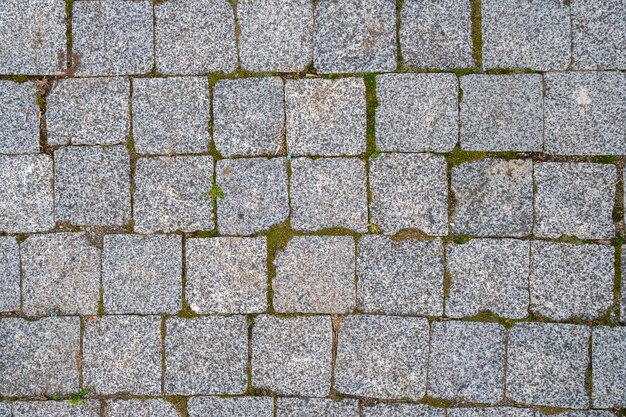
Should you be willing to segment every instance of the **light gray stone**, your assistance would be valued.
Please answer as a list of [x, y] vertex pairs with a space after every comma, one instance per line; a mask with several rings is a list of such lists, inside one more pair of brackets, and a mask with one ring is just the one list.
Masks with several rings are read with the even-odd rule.
[[[614, 413], [606, 411], [592, 410], [586, 410], [584, 411], [573, 411], [561, 413], [558, 414], [559, 417], [618, 417]], [[537, 417], [547, 417], [554, 414], [545, 414], [537, 412], [535, 415]]]
[[7, 237], [0, 237], [0, 312], [17, 311], [20, 307], [21, 288], [20, 275], [20, 258], [18, 244], [14, 237], [5, 236]]
[[19, 318], [6, 318], [0, 319], [0, 396], [33, 396], [59, 394], [77, 391], [79, 387], [79, 377], [76, 359], [80, 353], [80, 323], [78, 317], [59, 317], [55, 318], [47, 318], [36, 321], [29, 321]]
[[273, 316], [264, 315], [256, 317], [252, 332], [252, 384], [255, 388], [266, 389], [280, 395], [294, 395], [316, 397], [321, 397], [329, 395], [331, 376], [331, 360], [332, 328], [330, 318], [326, 316], [281, 318]]
[[143, 400], [132, 399], [128, 400], [112, 400], [106, 403], [106, 405], [104, 417], [180, 417], [174, 406], [170, 403], [162, 399], [149, 399]]
[[592, 340], [592, 396], [593, 406], [597, 408], [612, 408], [617, 409], [626, 407], [626, 374], [626, 327], [614, 327], [600, 326], [593, 329]]
[[61, 233], [37, 235], [30, 236], [21, 246], [23, 313], [34, 316], [48, 315], [52, 312], [64, 314], [75, 314], [88, 315], [97, 313], [99, 296], [100, 280], [100, 254], [98, 249], [89, 245], [84, 233]]
[[288, 185], [286, 159], [280, 158], [266, 159], [262, 158], [222, 160], [217, 162], [216, 171], [216, 182], [223, 192], [224, 197], [217, 199], [218, 230], [221, 234], [232, 235], [246, 235], [267, 229], [273, 225], [285, 221], [289, 214]]
[[59, 416], [68, 417], [100, 417], [100, 402], [96, 400], [85, 400], [83, 404], [78, 406], [70, 404], [66, 401], [30, 401], [32, 402], [18, 401], [13, 404], [13, 417], [55, 417]]
[[358, 403], [356, 399], [335, 400], [324, 398], [279, 398], [277, 402], [277, 407], [276, 417], [317, 417], [321, 416], [330, 417], [359, 417], [359, 412]]
[[295, 230], [312, 231], [329, 228], [344, 228], [363, 233], [368, 231], [368, 215], [365, 162], [356, 158], [322, 158], [318, 159], [302, 158], [292, 159], [291, 166], [292, 172], [290, 178], [291, 224]]
[[530, 159], [504, 160], [488, 158], [477, 161], [465, 163], [452, 169], [451, 186], [455, 201], [452, 229], [455, 234], [462, 234], [478, 236], [519, 237], [527, 236], [531, 233], [533, 212], [533, 163]]
[[233, 9], [228, 0], [169, 0], [155, 4], [155, 32], [157, 71], [168, 74], [201, 74], [211, 72], [230, 72], [235, 70], [237, 63], [237, 53], [235, 43], [235, 30]]
[[140, 158], [137, 162], [134, 179], [136, 187], [133, 200], [133, 212], [135, 224], [135, 231], [141, 233], [149, 233], [157, 231], [170, 232], [178, 230], [189, 232], [215, 229], [212, 202], [209, 194], [212, 187], [213, 169], [213, 159], [209, 156], [176, 156], [170, 157]]
[[585, 326], [549, 323], [520, 323], [509, 329], [506, 393], [507, 398], [525, 404], [567, 408], [587, 408], [589, 401], [585, 389], [585, 374], [588, 364], [588, 344], [591, 330]]
[[357, 287], [358, 310], [370, 313], [397, 314], [433, 316], [441, 315], [443, 308], [443, 248], [440, 241], [427, 241], [405, 240], [397, 243], [384, 236], [366, 235], [361, 237], [358, 244], [357, 269], [358, 280]]
[[0, 417], [13, 417], [11, 404], [6, 402], [1, 402], [0, 405]]
[[553, 154], [576, 155], [626, 155], [626, 139], [624, 133], [626, 126], [626, 73], [618, 72], [568, 72], [568, 73], [545, 74], [546, 89], [545, 104], [545, 151]]
[[0, 153], [7, 154], [38, 153], [39, 149], [39, 109], [37, 103], [35, 83], [27, 82], [21, 84], [7, 80], [0, 80]]
[[289, 151], [293, 156], [308, 155], [325, 155], [329, 156], [344, 155], [357, 155], [365, 151], [366, 145], [366, 117], [365, 86], [362, 78], [341, 78], [336, 80], [322, 79], [311, 79], [287, 80], [285, 86], [286, 122], [287, 131], [286, 136]]
[[372, 223], [384, 234], [393, 234], [403, 229], [418, 229], [429, 235], [443, 236], [448, 234], [448, 224], [447, 202], [448, 198], [446, 168], [446, 163], [443, 156], [424, 154], [386, 154], [370, 160], [369, 178], [371, 194], [370, 214]]
[[265, 78], [250, 78], [231, 80], [221, 80], [216, 83], [213, 92], [213, 108], [214, 122], [213, 133], [216, 149], [225, 156], [243, 155], [247, 156], [264, 155], [274, 155], [278, 153], [284, 153], [283, 144], [283, 138], [285, 131], [285, 120], [283, 90], [283, 81], [278, 77], [269, 77]]
[[[536, 413], [531, 409], [507, 407], [493, 407], [489, 408], [448, 408], [448, 417], [537, 417]], [[558, 415], [562, 417], [563, 413]]]
[[364, 417], [444, 417], [446, 413], [445, 409], [431, 407], [419, 404], [392, 404], [394, 403], [386, 404], [382, 403], [371, 407], [364, 407]]
[[202, 314], [260, 313], [266, 309], [267, 303], [266, 291], [267, 287], [266, 248], [266, 237], [245, 238], [229, 237], [190, 239], [186, 240], [186, 299], [193, 311]]
[[274, 263], [276, 268], [276, 275], [272, 281], [272, 285], [274, 296], [274, 307], [277, 312], [292, 313], [331, 313], [338, 314], [351, 312], [355, 305], [355, 246], [354, 239], [350, 236], [294, 236], [287, 244], [286, 249], [277, 253]]
[[384, 74], [376, 77], [376, 92], [378, 104], [376, 111], [376, 143], [382, 151], [416, 152], [447, 152], [453, 149], [458, 139], [458, 108], [457, 104], [458, 88], [456, 77], [452, 74]]
[[200, 317], [191, 319], [169, 318], [166, 322], [164, 390], [166, 394], [175, 395], [220, 394], [240, 394], [246, 391], [246, 371], [248, 347], [248, 332], [246, 320], [244, 316], [214, 317]]
[[543, 91], [541, 75], [535, 74], [495, 75], [496, 76], [476, 74], [461, 77], [460, 81], [463, 94], [460, 109], [461, 126], [460, 141], [462, 149], [472, 151], [496, 151], [537, 152], [543, 149]]
[[338, 392], [351, 395], [378, 398], [419, 400], [424, 396], [426, 389], [426, 372], [429, 338], [429, 328], [427, 320], [422, 318], [360, 315], [346, 316], [340, 324], [338, 335], [337, 357], [335, 368], [335, 382], [334, 387]]
[[209, 416], [230, 417], [273, 417], [273, 399], [270, 397], [245, 397], [229, 398], [207, 397], [190, 397], [188, 406], [189, 417], [205, 417]]

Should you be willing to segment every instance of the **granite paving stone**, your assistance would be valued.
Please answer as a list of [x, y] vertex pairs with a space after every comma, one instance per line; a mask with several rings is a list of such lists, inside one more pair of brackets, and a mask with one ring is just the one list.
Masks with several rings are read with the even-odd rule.
[[20, 260], [19, 249], [17, 241], [14, 237], [5, 236], [0, 238], [0, 312], [16, 311], [20, 309], [21, 285], [20, 270]]
[[4, 403], [0, 403], [0, 417], [13, 417], [11, 404], [3, 402]]
[[209, 416], [232, 417], [273, 417], [273, 401], [271, 397], [244, 397], [230, 398], [208, 397], [190, 397], [188, 404], [189, 417], [204, 417]]
[[419, 404], [392, 404], [394, 403], [386, 404], [382, 403], [371, 407], [364, 407], [364, 417], [443, 417], [447, 414], [444, 408], [437, 408]]
[[[587, 410], [585, 411], [573, 411], [561, 413], [560, 412], [559, 417], [616, 417], [616, 414], [608, 411], [592, 410]], [[546, 417], [549, 415], [537, 412], [535, 415], [537, 417]]]
[[178, 417], [179, 415], [172, 403], [162, 399], [146, 399], [144, 400], [131, 399], [127, 400], [113, 400], [106, 403], [106, 405], [104, 417], [126, 417], [130, 416], [135, 417]]
[[[467, 407], [468, 408], [452, 408], [448, 409], [448, 417], [537, 417], [537, 414], [531, 409], [508, 407], [471, 408]], [[558, 414], [562, 417], [564, 414]]]
[[593, 328], [592, 341], [592, 403], [595, 408], [612, 408], [617, 409], [626, 407], [626, 387], [624, 383], [626, 379], [626, 327], [616, 327], [601, 326]]
[[358, 400], [352, 399], [337, 400], [316, 398], [278, 398], [276, 409], [276, 417], [316, 417], [320, 416], [331, 417], [359, 417]]
[[13, 405], [13, 412], [12, 417], [54, 417], [58, 416], [71, 417], [100, 417], [100, 402], [96, 400], [84, 400], [84, 405], [78, 406], [69, 404], [67, 401], [34, 401], [30, 402], [22, 401], [15, 402]]
[[39, 149], [39, 109], [37, 105], [37, 89], [35, 84], [30, 82], [20, 83], [7, 80], [0, 80], [0, 154], [14, 154], [37, 153]]

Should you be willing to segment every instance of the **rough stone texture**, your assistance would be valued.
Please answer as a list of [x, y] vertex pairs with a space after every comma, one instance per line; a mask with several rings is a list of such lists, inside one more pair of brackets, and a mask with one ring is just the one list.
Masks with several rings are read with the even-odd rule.
[[339, 392], [351, 395], [380, 398], [420, 400], [424, 395], [426, 388], [426, 374], [429, 334], [429, 327], [426, 319], [411, 317], [395, 317], [360, 315], [345, 317], [340, 324], [338, 341], [334, 388]]
[[[620, 316], [622, 323], [626, 323], [626, 285], [622, 285], [621, 288]], [[626, 283], [626, 268], [622, 268], [621, 283]], [[626, 245], [623, 245], [622, 248], [621, 259], [626, 259]], [[625, 171], [625, 178], [626, 176], [626, 169]]]
[[130, 159], [127, 150], [121, 146], [111, 147], [70, 147], [58, 149], [54, 153], [54, 190], [56, 217], [57, 221], [66, 221], [74, 225], [99, 226], [125, 225], [131, 217], [130, 188]]
[[214, 229], [214, 222], [212, 201], [209, 194], [212, 186], [213, 170], [213, 159], [209, 156], [178, 156], [174, 157], [141, 158], [137, 161], [134, 179], [136, 187], [133, 199], [133, 210], [135, 225], [135, 231], [141, 233], [148, 233], [157, 231], [170, 232], [181, 230], [189, 232]]
[[291, 224], [294, 229], [305, 231], [314, 231], [327, 228], [346, 228], [363, 233], [368, 231], [368, 216], [365, 162], [356, 158], [323, 158], [319, 159], [297, 158], [291, 161], [290, 191], [291, 211]]
[[162, 73], [173, 74], [198, 74], [212, 72], [222, 72], [226, 73], [235, 70], [237, 63], [237, 53], [235, 43], [234, 13], [231, 5], [226, 0], [173, 0], [157, 3], [155, 7], [155, 33], [157, 70]]
[[[21, 84], [7, 80], [0, 80], [0, 153], [7, 154], [35, 153], [39, 151], [39, 109], [37, 105], [36, 88], [34, 83], [28, 82]], [[1, 3], [0, 8], [1, 9], [5, 3]]]
[[217, 200], [218, 231], [222, 234], [229, 235], [246, 235], [267, 229], [273, 225], [285, 221], [289, 214], [288, 185], [286, 159], [282, 158], [267, 159], [263, 158], [253, 158], [249, 159], [220, 160], [216, 164], [216, 182], [223, 192], [224, 197]]
[[171, 77], [161, 78], [133, 79], [132, 113], [134, 142], [136, 152], [147, 154], [201, 153], [207, 151], [210, 139], [208, 129], [209, 115], [209, 86], [207, 77]]
[[59, 416], [68, 417], [99, 417], [100, 405], [99, 401], [93, 400], [85, 400], [84, 405], [78, 406], [72, 405], [65, 401], [41, 401], [25, 402], [21, 401], [13, 403], [13, 417], [55, 417]]
[[205, 394], [240, 394], [246, 391], [246, 368], [248, 347], [247, 324], [244, 316], [233, 316], [231, 317], [200, 317], [191, 319], [169, 318], [166, 322], [164, 390], [166, 394], [190, 395]]
[[290, 72], [299, 72], [312, 62], [313, 50], [313, 5], [311, 0], [295, 0], [288, 2], [281, 0], [242, 0], [237, 3], [237, 13], [239, 26], [241, 31], [239, 41], [241, 66], [247, 70], [256, 72], [265, 71]]
[[266, 237], [247, 238], [225, 237], [218, 238], [190, 239], [186, 240], [186, 299], [193, 311], [199, 313], [216, 313], [220, 314], [243, 313], [259, 313], [265, 310], [267, 303], [266, 293], [267, 281], [266, 254]]
[[0, 312], [17, 311], [20, 307], [20, 295], [21, 291], [20, 272], [20, 258], [18, 244], [15, 238], [6, 236], [7, 237], [0, 237]]
[[[490, 408], [448, 408], [448, 417], [540, 417], [534, 411], [530, 409], [507, 407], [494, 407]], [[559, 414], [560, 417], [564, 417], [567, 413], [563, 414]]]
[[462, 149], [473, 151], [501, 151], [534, 152], [541, 151], [543, 146], [543, 91], [541, 75], [533, 74], [499, 75], [494, 76], [477, 74], [460, 77], [463, 94], [460, 109], [461, 126], [460, 141]]
[[452, 74], [384, 74], [376, 77], [376, 92], [378, 103], [376, 111], [376, 143], [382, 151], [416, 152], [447, 152], [453, 149], [458, 139], [458, 109], [457, 105], [458, 87], [456, 77]]
[[443, 303], [443, 248], [440, 241], [425, 241], [407, 240], [396, 243], [384, 236], [366, 235], [359, 239], [357, 261], [357, 301], [359, 310], [368, 313], [399, 314], [433, 316], [442, 315]]
[[0, 319], [0, 395], [7, 396], [28, 396], [48, 395], [78, 391], [79, 383], [79, 376], [75, 358], [79, 355], [80, 341], [80, 323], [77, 317], [58, 317], [56, 318], [47, 318], [36, 321], [29, 321], [19, 318], [6, 318]]
[[317, 417], [321, 416], [330, 417], [359, 417], [358, 400], [351, 399], [339, 400], [308, 398], [279, 398], [277, 402], [277, 408], [276, 417]]
[[490, 158], [462, 164], [452, 169], [451, 186], [456, 203], [452, 221], [452, 226], [454, 234], [464, 234], [478, 236], [501, 236], [520, 237], [530, 235], [532, 227], [533, 207], [533, 181], [532, 177], [533, 165], [532, 161], [521, 159], [508, 161]]
[[48, 145], [93, 145], [97, 144], [106, 145], [125, 143], [130, 131], [129, 111], [130, 85], [129, 81], [122, 77], [111, 77], [111, 78], [75, 79], [63, 79], [54, 83], [50, 92], [46, 99], [46, 117], [47, 141]]
[[180, 236], [153, 236], [123, 235], [105, 235], [102, 259], [102, 281], [104, 309], [109, 314], [161, 314], [165, 313], [174, 314], [181, 309], [182, 275], [182, 244]]
[[4, 403], [0, 403], [0, 417], [13, 417], [11, 404], [2, 402]]
[[23, 313], [32, 316], [48, 315], [52, 313], [89, 315], [97, 313], [99, 296], [100, 280], [100, 255], [98, 249], [89, 245], [84, 233], [65, 233], [47, 234], [31, 236], [21, 245]]
[[274, 155], [282, 151], [285, 129], [285, 120], [283, 90], [283, 80], [277, 77], [251, 78], [231, 80], [221, 80], [216, 83], [213, 93], [213, 108], [214, 122], [213, 132], [216, 149], [224, 156], [244, 155], [248, 156], [261, 155]]
[[545, 104], [545, 151], [553, 154], [576, 155], [626, 155], [626, 143], [624, 132], [626, 125], [626, 73], [616, 72], [571, 72], [571, 73], [545, 74], [546, 89]]
[[587, 408], [589, 401], [585, 389], [585, 373], [588, 363], [588, 343], [591, 330], [585, 326], [549, 323], [520, 323], [509, 330], [506, 395], [509, 399], [526, 404], [568, 408]]
[[592, 340], [592, 396], [593, 406], [597, 408], [626, 408], [626, 375], [626, 327], [614, 327], [600, 326], [593, 329]]
[[366, 117], [365, 86], [362, 78], [342, 78], [333, 80], [325, 79], [313, 79], [287, 80], [285, 87], [286, 121], [287, 132], [286, 137], [289, 152], [294, 156], [307, 155], [325, 155], [329, 156], [344, 155], [357, 155], [365, 151], [366, 145]]
[[288, 242], [285, 250], [277, 253], [274, 263], [276, 268], [276, 275], [271, 282], [274, 294], [274, 307], [277, 312], [294, 313], [333, 313], [338, 314], [351, 312], [355, 304], [355, 246], [354, 239], [350, 236], [295, 236]]
[[[559, 413], [559, 417], [616, 417], [616, 414], [607, 411], [591, 410], [587, 410], [585, 411], [573, 411], [569, 412]], [[554, 414], [543, 414], [538, 412], [534, 414], [537, 417], [547, 417]]]
[[443, 236], [448, 234], [448, 224], [447, 201], [448, 197], [445, 159], [441, 156], [422, 154], [386, 154], [370, 160], [369, 177], [371, 196], [370, 213], [371, 221], [382, 233], [393, 234], [402, 229], [418, 229], [429, 235]]
[[570, 62], [570, 6], [559, 0], [548, 0], [544, 1], [530, 0], [484, 0], [481, 5], [482, 15], [482, 59], [484, 68], [528, 68], [539, 71], [556, 70], [563, 70], [567, 68]]
[[115, 75], [148, 73], [153, 67], [153, 21], [152, 2], [148, 0], [129, 1], [125, 0], [76, 0], [73, 5], [72, 18], [72, 43], [73, 63], [76, 67], [75, 75]]
[[193, 397], [189, 399], [188, 407], [189, 417], [205, 417], [209, 416], [232, 417], [273, 417], [273, 401], [271, 397], [254, 397], [232, 398], [202, 397]]
[[447, 0], [443, 1], [421, 0], [406, 0], [402, 3], [401, 24], [399, 34], [404, 64], [412, 67], [445, 69], [474, 67], [475, 63], [472, 54], [471, 24], [470, 17], [470, 2], [463, 0]]
[[443, 417], [447, 414], [444, 408], [436, 408], [418, 404], [386, 404], [382, 403], [371, 407], [364, 407], [364, 417]]
[[162, 399], [154, 399], [138, 400], [133, 399], [129, 400], [114, 400], [107, 402], [104, 417], [180, 417], [173, 404]]
[[263, 315], [256, 318], [252, 332], [252, 385], [256, 388], [266, 389], [281, 395], [294, 395], [316, 397], [328, 396], [331, 378], [331, 358], [332, 328], [330, 318], [326, 316], [281, 318]]

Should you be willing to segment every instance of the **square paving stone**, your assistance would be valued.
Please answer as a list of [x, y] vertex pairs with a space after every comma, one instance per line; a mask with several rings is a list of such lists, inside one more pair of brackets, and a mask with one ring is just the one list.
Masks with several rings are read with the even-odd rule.
[[208, 397], [190, 397], [188, 404], [189, 417], [205, 417], [209, 416], [230, 417], [273, 417], [273, 399], [270, 397], [237, 397], [230, 398]]
[[248, 331], [245, 316], [232, 316], [230, 317], [200, 317], [191, 319], [169, 318], [166, 323], [164, 392], [171, 395], [226, 394], [240, 394], [246, 391], [246, 371], [248, 351]]
[[313, 52], [313, 5], [311, 0], [294, 0], [287, 2], [280, 0], [242, 0], [237, 3], [237, 13], [240, 30], [239, 42], [241, 66], [247, 70], [256, 72], [265, 71], [290, 72], [299, 72], [312, 62]]
[[355, 246], [354, 239], [350, 236], [295, 236], [288, 242], [285, 250], [278, 252], [274, 261], [276, 269], [276, 275], [272, 281], [272, 285], [274, 296], [274, 307], [277, 312], [292, 313], [296, 312], [305, 313], [348, 313], [353, 310], [355, 303]]
[[426, 389], [426, 373], [429, 338], [429, 326], [427, 320], [421, 318], [359, 315], [345, 317], [339, 326], [334, 388], [340, 393], [357, 396], [391, 399], [400, 399], [419, 400], [424, 396]]
[[36, 321], [29, 321], [19, 318], [6, 318], [0, 319], [0, 396], [36, 396], [58, 394], [74, 392], [79, 389], [79, 377], [76, 359], [80, 354], [80, 322], [78, 317], [58, 317], [54, 318], [46, 318]]
[[267, 245], [265, 237], [246, 238], [230, 237], [191, 239], [186, 240], [186, 299], [193, 311], [202, 314], [259, 313], [265, 310], [267, 305], [266, 291], [267, 287], [267, 269], [266, 265]]
[[134, 143], [136, 152], [143, 154], [160, 154], [201, 153], [207, 151], [210, 139], [208, 129], [209, 115], [209, 102], [208, 79], [204, 77], [172, 77], [168, 78], [157, 78], [133, 79], [132, 111]]
[[53, 199], [52, 183], [53, 179], [53, 161], [48, 155], [34, 155], [12, 156], [0, 155], [0, 181], [2, 185], [0, 189], [0, 231], [11, 233], [28, 233], [45, 231], [54, 227]]
[[600, 326], [593, 329], [592, 340], [592, 396], [593, 406], [597, 408], [612, 408], [616, 409], [626, 407], [626, 365], [626, 327], [614, 327]]
[[102, 281], [104, 309], [109, 314], [158, 314], [165, 313], [174, 314], [181, 309], [182, 275], [182, 244], [180, 236], [153, 236], [123, 235], [105, 235], [102, 259]]
[[470, 2], [463, 0], [448, 0], [436, 2], [431, 0], [406, 0], [402, 3], [401, 18], [401, 24], [399, 34], [404, 64], [412, 67], [445, 69], [474, 67], [475, 63], [472, 54], [472, 47], [470, 12]]
[[501, 151], [534, 152], [541, 151], [543, 146], [543, 91], [541, 75], [533, 74], [499, 75], [476, 75], [465, 76], [460, 78], [463, 94], [460, 106], [461, 129], [460, 140], [462, 149], [473, 151]]
[[179, 417], [179, 415], [172, 403], [162, 399], [151, 399], [141, 400], [131, 399], [129, 400], [113, 400], [106, 403], [106, 405], [104, 417]]
[[455, 200], [455, 204], [452, 225], [454, 234], [479, 236], [522, 237], [531, 234], [533, 213], [533, 163], [530, 159], [506, 160], [487, 158], [481, 160], [462, 164], [452, 169], [451, 186]]
[[96, 400], [85, 400], [83, 405], [79, 406], [73, 405], [66, 401], [32, 401], [28, 402], [22, 401], [15, 402], [13, 405], [13, 417], [55, 417], [59, 416], [68, 417], [100, 417], [100, 402]]
[[626, 155], [626, 142], [624, 134], [626, 127], [626, 73], [616, 72], [570, 72], [566, 73], [545, 74], [546, 89], [545, 104], [545, 151], [552, 154], [575, 155]]
[[237, 63], [237, 52], [235, 44], [235, 26], [233, 9], [229, 1], [222, 0], [174, 0], [155, 3], [155, 32], [157, 71], [168, 74], [201, 74], [211, 72], [230, 72], [235, 70]]
[[278, 398], [276, 417], [317, 417], [321, 416], [330, 417], [359, 417], [359, 412], [358, 403], [356, 399], [335, 400], [323, 398]]
[[216, 182], [224, 194], [223, 198], [217, 198], [218, 229], [221, 234], [232, 235], [247, 235], [267, 229], [273, 225], [285, 221], [289, 214], [288, 184], [286, 158], [267, 159], [263, 158], [252, 158], [248, 159], [218, 160], [216, 167]]
[[384, 74], [376, 77], [376, 92], [379, 105], [376, 110], [376, 143], [382, 151], [416, 152], [447, 152], [453, 149], [458, 139], [458, 85], [456, 77], [452, 74]]
[[58, 149], [54, 153], [54, 175], [55, 207], [57, 221], [66, 221], [74, 225], [99, 226], [125, 225], [131, 217], [130, 196], [130, 160], [127, 150], [122, 146], [110, 147], [71, 147]]
[[501, 317], [511, 319], [520, 319], [527, 316], [529, 302], [528, 283], [530, 256], [530, 246], [528, 242], [512, 239], [473, 239], [465, 244], [448, 244], [446, 248], [447, 271], [451, 279], [446, 304], [446, 315], [457, 318], [473, 316], [481, 312], [489, 311]]
[[0, 153], [7, 154], [38, 153], [39, 149], [39, 109], [37, 103], [35, 83], [28, 82], [20, 84], [9, 80], [0, 80]]
[[371, 407], [364, 407], [364, 417], [444, 417], [446, 413], [445, 409], [431, 407], [419, 404], [401, 404], [403, 403], [395, 404], [392, 403], [388, 404], [381, 403]]
[[47, 143], [51, 145], [91, 145], [98, 144], [107, 145], [125, 143], [128, 137], [130, 124], [129, 115], [130, 83], [125, 77], [112, 77], [110, 78], [65, 79], [55, 82], [46, 100], [46, 117]]
[[357, 301], [359, 310], [370, 313], [397, 314], [433, 316], [441, 315], [443, 307], [443, 248], [440, 241], [426, 241], [406, 240], [397, 243], [384, 236], [366, 235], [359, 240], [357, 259]]
[[135, 231], [141, 233], [149, 233], [157, 231], [170, 232], [178, 230], [189, 232], [214, 229], [214, 221], [212, 201], [209, 195], [212, 185], [213, 171], [213, 159], [209, 156], [177, 156], [170, 157], [140, 158], [137, 162], [135, 176], [136, 189], [133, 199], [133, 210], [135, 225]]
[[319, 159], [301, 158], [292, 159], [291, 166], [292, 172], [290, 178], [291, 224], [295, 230], [312, 231], [329, 228], [345, 228], [364, 233], [368, 231], [368, 215], [365, 162], [357, 158], [323, 158]]
[[73, 3], [72, 20], [72, 52], [77, 56], [73, 59], [77, 62], [76, 75], [107, 75], [140, 74], [149, 72], [153, 66], [153, 17], [152, 2], [148, 0], [131, 1], [127, 0], [78, 0]]
[[407, 228], [418, 229], [429, 235], [443, 236], [448, 234], [448, 224], [447, 202], [448, 198], [446, 168], [445, 157], [426, 154], [385, 154], [370, 160], [369, 178], [371, 193], [371, 200], [370, 211], [371, 221], [382, 233], [391, 234]]
[[[448, 417], [539, 417], [534, 411], [530, 409], [507, 407], [493, 407], [489, 408], [448, 408]], [[560, 417], [564, 417], [564, 414], [559, 414]]]
[[279, 77], [268, 77], [266, 78], [251, 78], [232, 80], [221, 80], [216, 83], [213, 92], [213, 107], [214, 122], [213, 133], [216, 149], [225, 156], [243, 155], [247, 156], [262, 155], [274, 155], [282, 150], [285, 125], [283, 82]]
[[289, 151], [293, 156], [308, 155], [357, 155], [365, 151], [366, 145], [366, 117], [365, 86], [362, 78], [342, 78], [333, 80], [325, 79], [315, 79], [287, 80], [285, 87], [286, 121], [287, 129], [286, 137]]
[[585, 326], [550, 323], [520, 323], [509, 330], [506, 396], [511, 400], [526, 404], [568, 408], [587, 408], [589, 401], [585, 389], [585, 374], [588, 364], [588, 343], [591, 330]]
[[17, 241], [14, 237], [5, 236], [0, 238], [0, 312], [17, 311], [20, 307], [20, 295], [21, 291], [20, 272], [20, 260], [19, 249]]
[[31, 316], [49, 315], [52, 311], [63, 314], [75, 314], [88, 315], [97, 313], [100, 287], [100, 254], [98, 249], [89, 245], [84, 233], [60, 233], [29, 236], [21, 245], [23, 312]]
[[252, 333], [252, 384], [255, 388], [266, 389], [280, 395], [294, 395], [316, 397], [323, 397], [329, 394], [331, 378], [331, 359], [332, 329], [330, 316], [280, 318], [273, 316], [264, 315], [256, 317]]

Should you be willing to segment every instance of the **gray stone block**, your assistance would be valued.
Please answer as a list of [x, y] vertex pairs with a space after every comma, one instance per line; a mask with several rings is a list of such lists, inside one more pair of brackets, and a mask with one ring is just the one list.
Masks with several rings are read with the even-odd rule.
[[33, 401], [29, 402], [23, 401], [18, 401], [13, 404], [13, 417], [54, 417], [58, 416], [69, 417], [100, 417], [100, 402], [96, 400], [85, 400], [83, 405], [78, 406], [70, 404], [66, 401]]
[[286, 136], [289, 151], [293, 156], [308, 155], [325, 155], [329, 156], [344, 155], [357, 155], [365, 151], [366, 145], [366, 117], [365, 86], [362, 78], [343, 78], [334, 80], [324, 79], [313, 79], [287, 80], [285, 87], [286, 121], [287, 130]]
[[150, 399], [140, 400], [136, 399], [122, 400], [112, 400], [106, 403], [106, 405], [104, 417], [126, 417], [130, 416], [135, 417], [180, 417], [173, 404], [162, 399], [158, 398], [159, 399]]
[[366, 235], [359, 240], [357, 259], [357, 301], [359, 310], [368, 313], [435, 316], [443, 314], [443, 248], [440, 241], [425, 241], [407, 240], [396, 243], [384, 236]]
[[[0, 80], [0, 153], [7, 154], [38, 153], [39, 149], [39, 109], [37, 103], [35, 83], [27, 82], [21, 84], [7, 80]], [[4, 7], [2, 3], [0, 8]]]
[[0, 238], [0, 312], [16, 311], [20, 309], [21, 285], [20, 270], [20, 259], [18, 243], [14, 237], [5, 236]]
[[64, 314], [73, 314], [88, 315], [97, 313], [99, 296], [100, 280], [100, 254], [98, 249], [89, 245], [84, 233], [61, 233], [37, 235], [30, 236], [25, 242], [21, 244], [23, 313], [32, 316], [48, 315], [52, 312]]
[[272, 285], [274, 296], [274, 307], [277, 312], [292, 313], [331, 313], [338, 314], [351, 312], [355, 305], [355, 246], [354, 239], [350, 236], [295, 236], [288, 242], [285, 250], [277, 253], [274, 263], [276, 268], [276, 275], [272, 281]]
[[302, 158], [292, 159], [291, 166], [292, 172], [290, 178], [291, 224], [295, 230], [312, 231], [329, 228], [346, 228], [363, 233], [368, 231], [368, 215], [365, 162], [356, 158], [322, 158], [318, 159]]
[[446, 168], [446, 163], [443, 156], [424, 154], [386, 154], [370, 160], [369, 176], [371, 195], [370, 213], [371, 221], [382, 233], [393, 234], [403, 229], [418, 229], [429, 235], [443, 236], [448, 234], [448, 198]]
[[273, 399], [270, 397], [237, 397], [230, 398], [208, 397], [190, 397], [188, 406], [189, 417], [204, 417], [209, 416], [232, 417], [273, 417]]
[[[559, 417], [616, 417], [616, 414], [608, 411], [590, 410], [583, 411], [574, 411], [559, 413]], [[537, 417], [547, 417], [550, 415], [537, 412], [535, 415]]]
[[391, 403], [387, 404], [382, 403], [371, 407], [364, 407], [364, 417], [444, 417], [446, 413], [445, 409], [431, 407], [419, 404], [404, 404], [400, 403], [396, 404]]
[[626, 374], [626, 327], [614, 327], [601, 326], [593, 328], [592, 341], [592, 399], [594, 408], [610, 408], [617, 409], [626, 407]]
[[360, 315], [346, 316], [339, 325], [338, 340], [334, 387], [338, 392], [351, 395], [387, 399], [400, 399], [419, 400], [424, 396], [426, 389], [426, 372], [429, 338], [429, 328], [427, 320], [422, 318]]
[[[448, 408], [448, 417], [538, 417], [536, 413], [531, 409], [507, 407], [493, 407], [489, 408]], [[563, 413], [558, 415], [562, 417]]]
[[458, 83], [454, 74], [384, 74], [376, 76], [376, 92], [378, 103], [376, 111], [376, 143], [382, 151], [416, 152], [447, 152], [453, 149], [458, 139]]
[[335, 400], [324, 398], [278, 398], [276, 410], [276, 417], [317, 417], [321, 416], [330, 417], [359, 417], [359, 412], [358, 403], [356, 399]]
[[252, 332], [252, 384], [255, 388], [266, 389], [280, 395], [292, 395], [316, 397], [323, 397], [329, 394], [331, 378], [331, 359], [332, 329], [330, 316], [280, 318], [273, 316], [264, 315], [256, 317]]
[[190, 239], [186, 240], [186, 299], [193, 311], [202, 314], [260, 313], [266, 309], [267, 303], [266, 291], [267, 287], [266, 248], [266, 237], [247, 238], [226, 237]]
[[149, 233], [157, 231], [170, 232], [178, 230], [189, 232], [214, 229], [214, 218], [211, 198], [208, 194], [212, 188], [213, 168], [213, 159], [209, 156], [178, 156], [170, 157], [140, 158], [137, 162], [134, 179], [136, 187], [133, 199], [133, 212], [135, 224], [135, 231], [139, 233]]
[[10, 403], [6, 402], [2, 402], [1, 404], [0, 402], [0, 417], [13, 417], [12, 410], [12, 406]]

